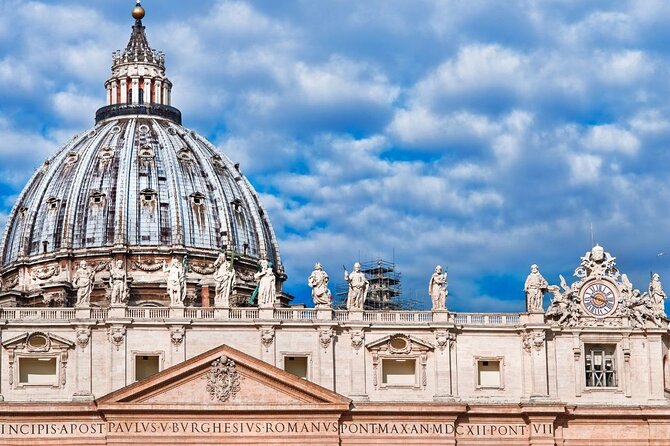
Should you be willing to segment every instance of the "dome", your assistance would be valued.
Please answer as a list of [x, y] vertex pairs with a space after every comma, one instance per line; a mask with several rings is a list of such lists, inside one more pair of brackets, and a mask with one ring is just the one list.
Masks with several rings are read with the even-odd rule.
[[[72, 276], [80, 259], [87, 259], [103, 275], [112, 260], [123, 261], [132, 277], [136, 303], [163, 301], [161, 287], [164, 280], [158, 267], [172, 256], [184, 261], [193, 302], [200, 299], [202, 288], [210, 285], [214, 259], [224, 251], [239, 273], [235, 288], [239, 303], [254, 291], [253, 275], [260, 260], [269, 260], [281, 283], [285, 279], [277, 242], [270, 222], [253, 187], [235, 164], [204, 138], [181, 125], [181, 112], [170, 105], [172, 84], [165, 75], [164, 56], [149, 47], [141, 20], [136, 19], [127, 49], [113, 54], [112, 76], [106, 83], [108, 105], [97, 110], [95, 127], [75, 136], [39, 168], [20, 195], [9, 217], [2, 244], [2, 292], [12, 292], [13, 303], [30, 303], [30, 299], [50, 301], [46, 294], [51, 293], [65, 305], [72, 292]], [[104, 285], [97, 284], [99, 301], [104, 304]]]

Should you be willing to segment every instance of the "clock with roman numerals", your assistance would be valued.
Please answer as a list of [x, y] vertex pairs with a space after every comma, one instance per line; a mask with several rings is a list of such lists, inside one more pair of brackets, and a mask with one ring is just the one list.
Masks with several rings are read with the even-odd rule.
[[587, 313], [592, 316], [600, 318], [610, 315], [616, 307], [618, 300], [617, 289], [614, 285], [604, 281], [598, 280], [585, 285], [582, 291], [582, 304]]

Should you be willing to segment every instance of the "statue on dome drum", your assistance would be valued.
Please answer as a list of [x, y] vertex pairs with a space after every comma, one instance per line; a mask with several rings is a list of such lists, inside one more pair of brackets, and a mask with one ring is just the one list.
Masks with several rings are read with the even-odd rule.
[[437, 265], [429, 283], [428, 291], [431, 298], [433, 311], [440, 310], [446, 310], [446, 301], [448, 293], [447, 287], [448, 285], [448, 275], [446, 271], [443, 273], [441, 265]]
[[232, 294], [233, 286], [235, 278], [235, 271], [233, 265], [233, 260], [229, 261], [227, 260], [225, 252], [222, 251], [214, 263], [215, 272], [214, 273], [214, 279], [216, 284], [215, 291], [215, 298], [214, 303], [216, 308], [226, 308], [230, 307], [230, 298]]
[[273, 308], [276, 297], [275, 275], [271, 267], [271, 263], [264, 259], [259, 262], [261, 270], [254, 274], [254, 279], [258, 282], [257, 293], [258, 304], [259, 308]]
[[541, 274], [537, 265], [533, 264], [530, 269], [530, 273], [525, 281], [524, 290], [526, 294], [527, 312], [532, 313], [540, 313], [544, 312], [543, 307], [543, 301], [544, 293], [548, 291], [548, 283]]
[[316, 308], [329, 308], [331, 303], [331, 292], [328, 287], [329, 277], [327, 273], [323, 269], [321, 264], [317, 262], [314, 267], [314, 270], [308, 278], [308, 284], [312, 289], [312, 296], [314, 304]]
[[363, 310], [366, 297], [369, 285], [369, 282], [365, 275], [361, 270], [361, 266], [359, 262], [356, 262], [353, 267], [353, 273], [348, 273], [345, 268], [344, 279], [348, 283], [347, 308], [349, 310]]
[[94, 284], [95, 276], [95, 270], [87, 265], [87, 261], [81, 261], [72, 281], [72, 285], [77, 291], [77, 298], [75, 306], [80, 307], [90, 305], [90, 299]]
[[183, 266], [177, 258], [173, 258], [169, 266], [163, 261], [163, 271], [167, 273], [167, 289], [170, 300], [170, 306], [175, 307], [183, 307], [186, 294], [186, 288], [185, 271]]
[[129, 297], [129, 289], [127, 285], [127, 275], [123, 260], [118, 260], [109, 266], [110, 272], [109, 282], [111, 293], [110, 301], [113, 306], [123, 305], [127, 304]]

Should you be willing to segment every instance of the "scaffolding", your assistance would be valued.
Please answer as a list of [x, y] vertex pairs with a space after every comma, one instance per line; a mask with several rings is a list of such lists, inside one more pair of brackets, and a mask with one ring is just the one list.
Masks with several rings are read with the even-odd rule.
[[[374, 261], [361, 263], [361, 270], [369, 282], [368, 290], [364, 306], [365, 310], [392, 310], [409, 309], [408, 306], [413, 306], [413, 304], [406, 302], [402, 299], [401, 273], [395, 270], [395, 262], [384, 261], [381, 257]], [[336, 303], [336, 308], [346, 308], [346, 302], [348, 291], [348, 283], [340, 283], [335, 287]]]

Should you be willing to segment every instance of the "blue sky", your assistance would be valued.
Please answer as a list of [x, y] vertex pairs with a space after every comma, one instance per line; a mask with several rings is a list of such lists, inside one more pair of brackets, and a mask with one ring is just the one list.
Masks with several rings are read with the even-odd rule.
[[[285, 287], [301, 301], [309, 300], [306, 279], [315, 261], [322, 262], [333, 283], [341, 281], [342, 264], [393, 256], [403, 276], [403, 288], [428, 304], [427, 282], [436, 263], [450, 268], [448, 308], [461, 311], [523, 311], [525, 304], [522, 288], [530, 263], [537, 263], [550, 283], [558, 283], [558, 273], [568, 278], [591, 243], [591, 224], [597, 241], [615, 256], [636, 287], [646, 289], [651, 269], [666, 277], [670, 271], [670, 189], [668, 182], [670, 127], [670, 4], [661, 0], [591, 1], [364, 0], [200, 1], [144, 0], [150, 45], [165, 52], [175, 105], [182, 110], [185, 125], [206, 136], [241, 167], [261, 195], [278, 236], [289, 280]], [[16, 197], [36, 166], [75, 134], [93, 125], [94, 110], [105, 104], [103, 83], [109, 75], [112, 51], [125, 47], [130, 31], [132, 1], [0, 1], [0, 218], [3, 225]]]

